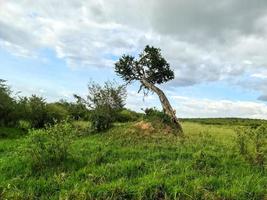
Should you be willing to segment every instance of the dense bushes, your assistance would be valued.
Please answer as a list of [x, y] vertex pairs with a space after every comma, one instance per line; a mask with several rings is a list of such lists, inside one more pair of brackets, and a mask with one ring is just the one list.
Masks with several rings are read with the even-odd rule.
[[76, 120], [83, 119], [88, 119], [89, 111], [83, 103], [79, 102], [78, 98], [76, 102], [67, 102], [63, 100], [53, 103], [47, 103], [45, 99], [41, 97], [34, 95], [28, 97], [12, 96], [12, 92], [10, 88], [6, 83], [6, 81], [0, 79], [0, 126], [6, 126], [17, 127], [25, 130], [29, 128], [43, 128], [47, 124], [52, 124], [68, 119], [72, 119]]
[[130, 122], [135, 121], [141, 118], [143, 115], [140, 113], [135, 112], [128, 109], [123, 109], [119, 111], [118, 111], [116, 115], [116, 121], [119, 122]]
[[90, 115], [90, 120], [92, 123], [92, 127], [93, 131], [99, 132], [107, 129], [111, 127], [113, 122], [121, 122], [121, 123], [137, 121], [139, 119], [141, 119], [142, 115], [143, 114], [137, 113], [128, 109], [112, 110], [107, 109], [109, 108], [103, 107], [98, 107], [92, 111]]
[[88, 110], [86, 105], [81, 102], [79, 98], [78, 99], [76, 95], [73, 96], [76, 98], [76, 102], [68, 102], [64, 100], [59, 100], [61, 101], [54, 103], [58, 105], [59, 105], [65, 109], [68, 113], [70, 119], [75, 120], [87, 120], [89, 119], [90, 111]]
[[5, 80], [0, 79], [0, 125], [8, 125], [12, 124], [12, 120], [13, 116], [12, 116], [14, 112], [15, 108], [15, 102], [13, 98], [11, 97], [11, 93], [12, 93], [9, 86], [7, 85]]
[[72, 138], [75, 134], [75, 129], [69, 124], [65, 122], [61, 123], [58, 123], [53, 126], [49, 126], [44, 129], [32, 130], [30, 132], [28, 143], [28, 152], [33, 170], [40, 170], [45, 168], [49, 166], [57, 165], [61, 163], [67, 159], [69, 155], [69, 148]]
[[[31, 121], [32, 127], [41, 128], [42, 126], [43, 128], [47, 121], [47, 116], [46, 103], [44, 98], [36, 96], [37, 95], [32, 95], [32, 96], [28, 98], [24, 106], [26, 107], [26, 112], [24, 113], [22, 115], [24, 114], [23, 118], [24, 119]], [[26, 113], [28, 114], [26, 116], [25, 113]]]
[[145, 114], [145, 119], [146, 119], [157, 124], [158, 123], [170, 126], [171, 128], [173, 125], [173, 123], [170, 117], [161, 111], [160, 111], [155, 108], [147, 108], [144, 110]]
[[[26, 131], [31, 128], [42, 128], [49, 124], [51, 125], [66, 120], [91, 120], [92, 131], [99, 132], [110, 128], [113, 122], [128, 122], [135, 121], [142, 117], [142, 114], [129, 110], [124, 108], [126, 97], [126, 89], [124, 85], [118, 85], [114, 82], [105, 82], [103, 86], [93, 82], [89, 83], [88, 88], [88, 94], [85, 99], [77, 95], [73, 95], [77, 102], [68, 102], [64, 100], [61, 100], [57, 102], [49, 103], [42, 97], [35, 95], [28, 97], [12, 96], [12, 92], [4, 80], [0, 80], [0, 126], [5, 126], [16, 127]], [[165, 115], [162, 119], [164, 119]]]
[[17, 124], [18, 128], [24, 131], [27, 131], [32, 128], [32, 126], [30, 122], [25, 120], [19, 120]]
[[16, 109], [16, 113], [15, 113], [18, 126], [19, 128], [20, 126], [20, 122], [21, 120], [29, 122], [31, 127], [37, 128], [41, 128], [45, 126], [47, 124], [52, 124], [55, 122], [59, 122], [68, 118], [69, 114], [66, 108], [60, 104], [58, 103], [47, 103], [44, 98], [36, 96], [37, 95], [33, 95], [30, 97], [26, 97], [20, 98], [17, 102]]
[[245, 127], [243, 127], [236, 129], [237, 138], [236, 140], [240, 154], [247, 160], [251, 163], [256, 165], [262, 168], [266, 167], [267, 161], [267, 126], [263, 124], [264, 125], [249, 127], [243, 128]]
[[145, 117], [150, 120], [152, 120], [150, 121], [159, 120], [164, 123], [167, 124], [171, 125], [172, 123], [171, 118], [167, 115], [163, 113], [164, 112], [158, 110], [155, 108], [147, 108], [143, 111], [145, 112]]
[[82, 98], [76, 95], [78, 99], [86, 105], [91, 109], [90, 118], [92, 130], [98, 132], [105, 130], [111, 127], [112, 123], [117, 120], [118, 113], [122, 110], [125, 104], [126, 96], [126, 90], [125, 86], [119, 85], [111, 82], [107, 82], [102, 86], [96, 83], [92, 82], [88, 85], [88, 94], [85, 99]]
[[109, 129], [114, 121], [114, 117], [113, 117], [111, 112], [107, 108], [103, 107], [97, 107], [97, 108], [93, 110], [90, 116], [91, 126], [92, 131], [98, 132], [103, 131]]
[[47, 104], [46, 110], [47, 114], [47, 123], [53, 124], [55, 121], [59, 122], [67, 119], [70, 115], [68, 111], [64, 106], [59, 103], [49, 103], [51, 104]]
[[77, 102], [68, 102], [64, 100], [61, 100], [57, 102], [47, 103], [45, 99], [36, 95], [33, 95], [29, 97], [12, 96], [12, 92], [4, 80], [0, 80], [0, 126], [9, 126], [18, 128], [26, 131], [31, 128], [42, 128], [48, 124], [52, 125], [65, 120], [91, 120], [92, 130], [98, 132], [110, 128], [113, 122], [127, 122], [134, 121], [142, 117], [142, 115], [133, 111], [124, 108], [126, 97], [126, 89], [124, 85], [118, 85], [114, 82], [105, 82], [103, 86], [93, 82], [89, 83], [88, 88], [88, 94], [85, 99], [77, 95], [73, 95]]

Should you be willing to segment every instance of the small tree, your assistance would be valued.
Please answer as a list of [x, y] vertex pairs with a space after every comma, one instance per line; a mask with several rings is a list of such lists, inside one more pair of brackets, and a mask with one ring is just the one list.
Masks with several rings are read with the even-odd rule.
[[82, 102], [81, 101], [80, 97], [76, 95], [74, 95], [74, 97], [76, 100], [76, 102], [68, 102], [65, 100], [62, 99], [56, 104], [60, 105], [66, 109], [69, 114], [70, 119], [79, 120], [83, 119], [84, 120], [88, 119], [89, 110], [87, 109], [86, 105]]
[[93, 129], [98, 132], [102, 131], [109, 128], [114, 120], [115, 120], [118, 112], [124, 107], [126, 98], [126, 90], [125, 86], [119, 85], [113, 82], [105, 82], [103, 86], [93, 82], [88, 84], [88, 94], [85, 99], [77, 95], [74, 95], [78, 102], [82, 103], [88, 107], [91, 110], [90, 115], [91, 120]]
[[27, 98], [26, 105], [25, 103], [26, 109], [26, 113], [29, 115], [24, 118], [30, 121], [31, 121], [33, 127], [38, 128], [42, 128], [47, 122], [47, 104], [44, 98], [36, 96], [37, 95], [32, 95], [31, 97]]
[[126, 94], [126, 90], [125, 86], [121, 85], [118, 85], [114, 82], [112, 82], [106, 81], [103, 86], [93, 82], [89, 83], [88, 86], [87, 105], [92, 109], [93, 109], [104, 106], [109, 108], [110, 109], [115, 110], [119, 110], [123, 108], [125, 104]]
[[139, 91], [143, 90], [145, 95], [146, 95], [148, 91], [152, 91], [156, 93], [159, 97], [164, 113], [170, 117], [172, 121], [180, 132], [183, 132], [182, 127], [180, 123], [175, 114], [175, 112], [166, 96], [162, 90], [154, 84], [161, 84], [170, 80], [174, 79], [174, 72], [170, 68], [169, 64], [162, 56], [159, 48], [151, 47], [147, 45], [142, 53], [140, 54], [138, 59], [136, 59], [132, 56], [128, 55], [123, 55], [115, 65], [115, 71], [122, 79], [128, 83], [135, 81], [139, 81], [141, 84]]
[[0, 125], [9, 125], [9, 124], [14, 122], [14, 116], [11, 115], [13, 114], [15, 107], [15, 101], [11, 96], [12, 92], [9, 86], [7, 85], [5, 80], [0, 79]]

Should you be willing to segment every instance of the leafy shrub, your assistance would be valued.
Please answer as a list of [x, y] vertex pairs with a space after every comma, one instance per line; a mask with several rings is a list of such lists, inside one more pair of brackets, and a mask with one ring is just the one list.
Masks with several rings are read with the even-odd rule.
[[65, 107], [57, 103], [51, 103], [46, 106], [47, 112], [47, 120], [46, 118], [47, 123], [48, 123], [52, 124], [56, 122], [60, 122], [67, 119], [69, 115], [69, 114]]
[[31, 122], [29, 121], [23, 120], [19, 120], [18, 123], [18, 128], [23, 129], [21, 130], [27, 131], [31, 128], [32, 128]]
[[44, 127], [44, 126], [46, 123], [47, 116], [46, 105], [45, 99], [41, 97], [35, 96], [37, 95], [32, 95], [28, 100], [29, 116], [28, 114], [29, 119], [31, 122], [33, 126], [33, 127], [40, 128]]
[[18, 119], [21, 120], [29, 121], [30, 122], [32, 127], [35, 128], [43, 128], [44, 126], [47, 122], [47, 110], [46, 108], [47, 104], [44, 98], [36, 96], [37, 95], [33, 95], [30, 97], [21, 97], [17, 100], [16, 105], [16, 114]]
[[109, 129], [111, 127], [113, 120], [114, 122], [114, 117], [109, 109], [105, 107], [100, 107], [102, 108], [96, 108], [96, 109], [92, 111], [90, 118], [91, 123], [91, 127], [92, 131], [99, 132]]
[[144, 110], [145, 112], [145, 119], [151, 122], [152, 122], [154, 128], [155, 127], [156, 129], [160, 129], [163, 131], [167, 133], [171, 133], [176, 135], [177, 133], [177, 124], [173, 123], [173, 120], [167, 115], [161, 111], [160, 111], [155, 108], [148, 108]]
[[92, 124], [92, 130], [98, 132], [105, 130], [111, 127], [112, 123], [116, 120], [116, 116], [118, 112], [122, 109], [125, 104], [126, 94], [126, 88], [122, 85], [118, 85], [114, 82], [105, 82], [103, 86], [93, 82], [88, 85], [88, 94], [85, 100], [77, 95], [75, 95], [79, 102], [81, 102], [86, 105], [91, 109], [90, 119]]
[[76, 100], [76, 102], [68, 102], [64, 100], [60, 100], [57, 104], [65, 108], [65, 111], [66, 109], [68, 113], [70, 118], [76, 120], [88, 120], [89, 118], [89, 111], [86, 106], [81, 100], [77, 95], [74, 95], [74, 97]]
[[239, 127], [238, 127], [235, 131], [237, 135], [236, 141], [240, 154], [246, 156], [248, 155], [248, 129], [241, 127], [243, 128]]
[[73, 121], [71, 122], [73, 126], [77, 131], [77, 134], [80, 136], [84, 135], [88, 135], [89, 131], [90, 133], [90, 129], [91, 123], [88, 121]]
[[80, 99], [80, 101], [85, 103], [91, 108], [97, 109], [95, 108], [106, 106], [104, 107], [109, 107], [110, 109], [118, 111], [124, 107], [127, 94], [126, 91], [126, 87], [123, 85], [119, 85], [118, 86], [116, 82], [114, 82], [106, 81], [103, 86], [99, 85], [99, 84], [92, 82], [88, 84], [88, 94], [86, 100], [76, 95], [76, 98]]
[[120, 111], [119, 111], [116, 116], [116, 121], [121, 122], [129, 122], [138, 120], [140, 118], [141, 114], [138, 113], [130, 110], [128, 109], [124, 109]]
[[12, 95], [12, 92], [9, 86], [7, 85], [5, 80], [0, 79], [0, 126], [6, 126], [13, 125], [15, 120], [14, 118], [15, 102], [14, 98], [10, 95]]
[[22, 120], [30, 122], [32, 127], [35, 128], [42, 128], [47, 124], [54, 124], [55, 122], [59, 122], [68, 119], [70, 114], [69, 113], [66, 107], [62, 104], [58, 102], [54, 103], [47, 103], [44, 98], [36, 96], [37, 95], [33, 95], [30, 97], [20, 97], [18, 101], [17, 100], [16, 110], [16, 114], [19, 120]]
[[[267, 130], [266, 125], [261, 125], [253, 126], [249, 128], [240, 128], [236, 130], [237, 138], [237, 144], [240, 152], [245, 158], [246, 159], [262, 168], [265, 166], [267, 157], [266, 158], [267, 150]], [[249, 148], [250, 146], [250, 152], [249, 150], [248, 146]]]
[[75, 131], [71, 125], [65, 122], [59, 123], [52, 126], [46, 127], [45, 129], [31, 130], [28, 142], [28, 152], [31, 159], [31, 162], [33, 169], [38, 170], [42, 169], [48, 166], [57, 165], [61, 163], [66, 160], [69, 155], [68, 151]]
[[159, 120], [164, 123], [167, 124], [171, 124], [172, 122], [171, 118], [167, 115], [161, 111], [157, 110], [154, 106], [154, 108], [147, 108], [144, 110], [145, 114], [145, 117], [150, 120], [154, 121], [155, 120]]
[[266, 125], [262, 125], [260, 126], [259, 126], [254, 130], [250, 132], [252, 134], [250, 134], [254, 144], [255, 156], [255, 163], [261, 167], [264, 167], [265, 163], [266, 165], [266, 161], [267, 155], [266, 157], [267, 151], [267, 130]]

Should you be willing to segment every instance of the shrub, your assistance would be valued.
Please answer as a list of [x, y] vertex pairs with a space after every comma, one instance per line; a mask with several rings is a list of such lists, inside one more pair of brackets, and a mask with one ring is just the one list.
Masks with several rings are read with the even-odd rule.
[[47, 120], [46, 118], [47, 123], [48, 123], [52, 124], [56, 122], [60, 122], [67, 119], [69, 115], [69, 114], [65, 107], [57, 103], [52, 103], [48, 104], [46, 109], [47, 111]]
[[88, 121], [71, 121], [71, 123], [76, 130], [76, 131], [78, 135], [78, 136], [87, 135], [89, 135], [87, 134], [91, 132], [90, 131], [91, 123]]
[[111, 127], [113, 120], [114, 122], [114, 117], [109, 109], [105, 107], [100, 107], [102, 108], [96, 108], [96, 109], [92, 111], [90, 118], [92, 125], [91, 123], [91, 127], [92, 131], [99, 132], [109, 129]]
[[[237, 136], [237, 144], [239, 148], [240, 153], [248, 160], [254, 164], [262, 168], [264, 168], [266, 163], [267, 143], [267, 130], [266, 125], [262, 124], [264, 125], [253, 126], [250, 128], [244, 128], [242, 129], [240, 128], [236, 130]], [[248, 146], [250, 146], [250, 151], [248, 150]]]
[[126, 94], [126, 88], [122, 85], [118, 85], [114, 82], [105, 82], [103, 87], [102, 86], [93, 82], [88, 85], [88, 94], [85, 100], [77, 95], [74, 96], [78, 99], [78, 102], [81, 102], [86, 105], [91, 109], [90, 119], [92, 123], [92, 130], [98, 132], [105, 130], [111, 127], [112, 123], [116, 120], [116, 116], [118, 112], [122, 109], [125, 104]]
[[31, 163], [34, 170], [38, 170], [43, 169], [48, 166], [58, 165], [59, 164], [66, 160], [69, 155], [69, 147], [71, 143], [74, 132], [75, 131], [71, 125], [65, 122], [59, 123], [52, 126], [46, 127], [45, 129], [31, 130], [28, 142], [28, 152], [31, 159]]
[[76, 95], [76, 98], [81, 99], [78, 101], [83, 102], [85, 102], [90, 108], [94, 108], [103, 107], [103, 106], [108, 107], [113, 110], [117, 110], [117, 111], [123, 108], [124, 107], [127, 94], [126, 93], [126, 87], [123, 85], [119, 85], [118, 86], [116, 82], [111, 82], [107, 81], [109, 82], [105, 82], [103, 86], [100, 85], [96, 83], [92, 82], [88, 84], [88, 94], [86, 100]]
[[121, 122], [128, 122], [135, 121], [139, 119], [141, 115], [140, 114], [133, 111], [126, 109], [122, 109], [124, 110], [119, 111], [116, 116], [116, 121]]
[[175, 123], [173, 123], [172, 118], [167, 115], [161, 111], [160, 111], [155, 108], [148, 108], [144, 110], [145, 114], [145, 119], [151, 122], [152, 122], [154, 128], [155, 127], [157, 129], [161, 129], [165, 132], [175, 134], [176, 136], [177, 132], [177, 127]]
[[0, 126], [6, 126], [13, 125], [15, 120], [14, 112], [15, 108], [15, 101], [13, 97], [11, 96], [12, 94], [12, 92], [9, 86], [7, 85], [5, 80], [0, 79]]
[[236, 141], [240, 154], [243, 155], [247, 156], [248, 155], [247, 142], [248, 144], [248, 136], [247, 132], [248, 133], [247, 129], [239, 127], [235, 131], [237, 135]]
[[56, 104], [60, 105], [66, 109], [69, 114], [69, 116], [71, 119], [78, 120], [88, 120], [89, 118], [89, 111], [84, 103], [80, 101], [82, 99], [77, 98], [79, 96], [75, 95], [74, 96], [76, 99], [76, 102], [68, 102], [64, 100], [61, 100]]
[[259, 126], [254, 130], [249, 133], [251, 133], [251, 137], [253, 141], [254, 145], [255, 155], [255, 163], [259, 166], [263, 168], [266, 163], [267, 143], [267, 130], [266, 125], [263, 125]]
[[44, 98], [36, 96], [37, 95], [32, 95], [32, 96], [28, 98], [26, 97], [22, 98], [21, 97], [17, 103], [17, 113], [20, 119], [21, 119], [32, 122], [31, 123], [32, 127], [37, 128], [43, 128], [47, 121], [47, 113], [46, 106], [47, 104]]
[[157, 110], [154, 106], [154, 108], [147, 108], [144, 110], [145, 114], [145, 117], [150, 120], [154, 121], [155, 120], [159, 120], [164, 123], [167, 124], [171, 125], [172, 123], [172, 121], [170, 117], [161, 111]]
[[18, 123], [18, 128], [23, 129], [21, 130], [27, 131], [31, 128], [32, 128], [31, 122], [29, 121], [23, 120], [19, 120]]

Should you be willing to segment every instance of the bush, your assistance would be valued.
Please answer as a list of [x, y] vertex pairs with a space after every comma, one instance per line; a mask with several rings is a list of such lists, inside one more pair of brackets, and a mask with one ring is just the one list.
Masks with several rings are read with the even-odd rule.
[[37, 171], [49, 166], [58, 165], [68, 158], [69, 154], [69, 148], [75, 131], [71, 125], [65, 122], [59, 123], [52, 126], [46, 127], [45, 129], [31, 130], [28, 142], [28, 151], [33, 169]]
[[91, 123], [88, 121], [71, 121], [71, 123], [76, 130], [76, 131], [78, 135], [76, 136], [79, 136], [88, 135], [90, 132]]
[[143, 111], [145, 112], [145, 116], [147, 119], [154, 120], [159, 120], [164, 123], [168, 124], [172, 124], [170, 123], [172, 122], [170, 117], [161, 111], [160, 111], [155, 108], [147, 108]]
[[31, 122], [24, 120], [19, 120], [18, 123], [18, 128], [23, 130], [26, 131], [27, 131], [31, 128], [32, 128]]
[[235, 131], [237, 135], [236, 141], [240, 154], [246, 156], [248, 155], [248, 129], [239, 127], [235, 129]]
[[122, 85], [118, 85], [114, 82], [105, 82], [103, 87], [102, 86], [93, 82], [88, 85], [88, 94], [86, 100], [76, 94], [75, 96], [78, 100], [78, 102], [81, 102], [86, 105], [91, 109], [90, 119], [92, 123], [92, 130], [98, 132], [106, 130], [110, 128], [112, 124], [112, 122], [116, 121], [116, 117], [118, 112], [122, 109], [125, 104], [126, 94], [126, 88]]
[[111, 127], [112, 123], [114, 120], [114, 116], [112, 116], [112, 112], [107, 108], [103, 107], [99, 108], [96, 108], [96, 109], [92, 111], [90, 118], [92, 125], [91, 123], [91, 127], [92, 131], [99, 132], [109, 129]]
[[32, 127], [37, 128], [43, 128], [47, 122], [47, 111], [46, 106], [47, 104], [44, 98], [36, 96], [37, 95], [32, 95], [31, 97], [27, 98], [28, 97], [22, 98], [20, 99], [17, 105], [18, 112], [21, 114], [20, 119], [21, 119], [32, 122], [31, 123]]
[[12, 91], [11, 91], [9, 86], [7, 85], [5, 80], [0, 79], [0, 126], [7, 126], [14, 125], [15, 118], [14, 114], [15, 106], [15, 101], [13, 97], [12, 96]]
[[[60, 100], [57, 104], [63, 107], [68, 113], [70, 118], [74, 120], [88, 120], [89, 118], [89, 111], [86, 106], [81, 101], [80, 103], [80, 99], [79, 99], [75, 101], [77, 102], [68, 102], [64, 100]], [[77, 98], [77, 96], [73, 96], [76, 98]]]
[[47, 120], [46, 118], [47, 123], [48, 123], [52, 124], [56, 122], [60, 122], [67, 119], [69, 115], [69, 114], [65, 107], [64, 106], [57, 103], [51, 103], [49, 104], [48, 104], [46, 109], [47, 111]]
[[159, 125], [162, 124], [164, 124], [174, 128], [174, 129], [176, 128], [172, 126], [174, 125], [170, 117], [161, 111], [160, 111], [155, 108], [148, 108], [144, 110], [145, 114], [145, 118]]
[[116, 121], [121, 122], [130, 122], [138, 120], [141, 116], [141, 114], [135, 112], [127, 109], [122, 109], [124, 110], [119, 111], [116, 116]]
[[253, 141], [254, 145], [255, 155], [255, 163], [259, 166], [263, 168], [265, 166], [267, 157], [266, 155], [267, 153], [267, 129], [266, 125], [263, 125], [259, 126], [254, 130], [249, 133], [251, 133], [251, 137]]
[[118, 86], [116, 82], [111, 82], [107, 81], [109, 82], [105, 82], [103, 86], [100, 85], [96, 83], [92, 82], [88, 84], [88, 94], [86, 100], [81, 98], [77, 95], [75, 95], [79, 102], [83, 102], [87, 104], [90, 108], [94, 108], [103, 107], [103, 106], [108, 107], [113, 110], [117, 110], [117, 111], [123, 108], [125, 104], [126, 96], [126, 87], [123, 85], [119, 85]]
[[[237, 144], [239, 148], [240, 153], [244, 156], [244, 158], [248, 160], [254, 164], [262, 168], [264, 168], [266, 164], [267, 145], [267, 130], [266, 125], [259, 125], [257, 126], [253, 126], [250, 128], [240, 128], [236, 130], [237, 136]], [[248, 146], [249, 148], [250, 146], [250, 152], [249, 150]]]

